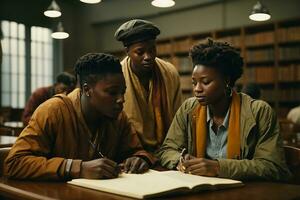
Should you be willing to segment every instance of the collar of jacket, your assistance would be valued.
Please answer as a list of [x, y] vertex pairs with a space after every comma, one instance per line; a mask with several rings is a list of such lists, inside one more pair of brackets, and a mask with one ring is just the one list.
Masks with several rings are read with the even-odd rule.
[[[255, 116], [252, 109], [251, 110], [252, 103], [254, 100], [247, 96], [243, 94], [239, 93], [239, 94], [241, 98], [241, 118], [240, 123], [241, 123], [240, 127], [241, 133], [240, 135], [241, 139], [241, 149], [244, 149], [247, 138], [252, 128], [256, 125]], [[200, 105], [199, 104], [195, 97], [195, 101], [192, 104], [192, 108], [188, 114], [188, 118], [192, 121], [192, 137], [195, 135], [197, 117], [198, 117], [195, 113], [196, 108]], [[193, 142], [195, 138], [192, 138], [192, 140]]]

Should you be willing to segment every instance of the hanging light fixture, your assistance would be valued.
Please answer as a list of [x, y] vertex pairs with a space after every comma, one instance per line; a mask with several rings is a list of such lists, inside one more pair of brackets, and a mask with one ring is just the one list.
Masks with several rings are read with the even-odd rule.
[[58, 22], [58, 24], [56, 30], [54, 30], [54, 31], [51, 35], [52, 38], [57, 39], [65, 39], [69, 37], [69, 35], [66, 31], [65, 33], [62, 23], [63, 22]]
[[91, 4], [95, 4], [101, 2], [101, 0], [80, 0], [81, 2]]
[[153, 0], [151, 3], [153, 6], [158, 7], [166, 8], [167, 7], [171, 7], [175, 5], [175, 1], [173, 0]]
[[59, 17], [61, 16], [61, 12], [60, 8], [56, 2], [57, 1], [53, 0], [52, 1], [50, 5], [46, 11], [44, 11], [44, 15], [48, 17], [54, 18]]
[[270, 19], [271, 17], [271, 16], [267, 8], [259, 1], [258, 1], [253, 7], [251, 14], [249, 16], [250, 19], [254, 21], [266, 21]]

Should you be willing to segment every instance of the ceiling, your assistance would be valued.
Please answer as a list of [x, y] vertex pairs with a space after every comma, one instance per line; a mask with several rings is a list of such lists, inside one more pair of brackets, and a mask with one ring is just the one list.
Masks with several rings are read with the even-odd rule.
[[[102, 23], [107, 23], [126, 19], [135, 18], [145, 18], [153, 16], [157, 16], [176, 11], [193, 8], [194, 7], [204, 6], [213, 3], [224, 1], [225, 0], [175, 0], [176, 4], [170, 8], [158, 8], [151, 5], [151, 0], [101, 0], [103, 1], [97, 4], [93, 4], [75, 3], [81, 7], [82, 12], [91, 22], [95, 24]], [[67, 1], [73, 1], [71, 0], [64, 0]]]

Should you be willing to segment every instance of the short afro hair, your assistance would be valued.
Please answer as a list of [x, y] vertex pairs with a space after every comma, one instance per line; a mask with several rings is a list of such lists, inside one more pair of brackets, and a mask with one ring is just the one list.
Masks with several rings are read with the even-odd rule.
[[87, 83], [92, 84], [103, 77], [108, 74], [122, 74], [122, 68], [120, 62], [118, 58], [112, 55], [103, 53], [88, 53], [78, 59], [75, 65], [75, 72], [77, 76], [79, 79], [80, 86], [82, 87], [84, 83]]
[[193, 66], [199, 65], [203, 65], [209, 67], [216, 68], [224, 77], [228, 77], [230, 80], [229, 86], [233, 87], [236, 81], [236, 80], [240, 78], [243, 72], [243, 59], [240, 54], [236, 49], [225, 42], [218, 42], [211, 40], [213, 39], [208, 38], [206, 43], [201, 43], [193, 46], [191, 49], [189, 54], [192, 59]]

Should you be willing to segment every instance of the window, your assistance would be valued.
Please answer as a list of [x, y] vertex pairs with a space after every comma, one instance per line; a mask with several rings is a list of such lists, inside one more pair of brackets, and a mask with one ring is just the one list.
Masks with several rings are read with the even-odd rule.
[[39, 87], [51, 85], [53, 82], [53, 43], [50, 35], [52, 30], [40, 27], [27, 27], [23, 24], [7, 21], [1, 21], [1, 27], [3, 34], [2, 46], [3, 54], [3, 60], [1, 70], [1, 106], [5, 107], [24, 108], [26, 101], [26, 96]]
[[53, 80], [52, 81], [53, 73], [53, 47], [51, 35], [51, 31], [50, 30], [46, 28], [38, 27], [33, 26], [32, 28], [31, 26], [31, 92], [32, 92], [39, 87], [43, 86], [47, 86], [51, 84], [52, 84]]

